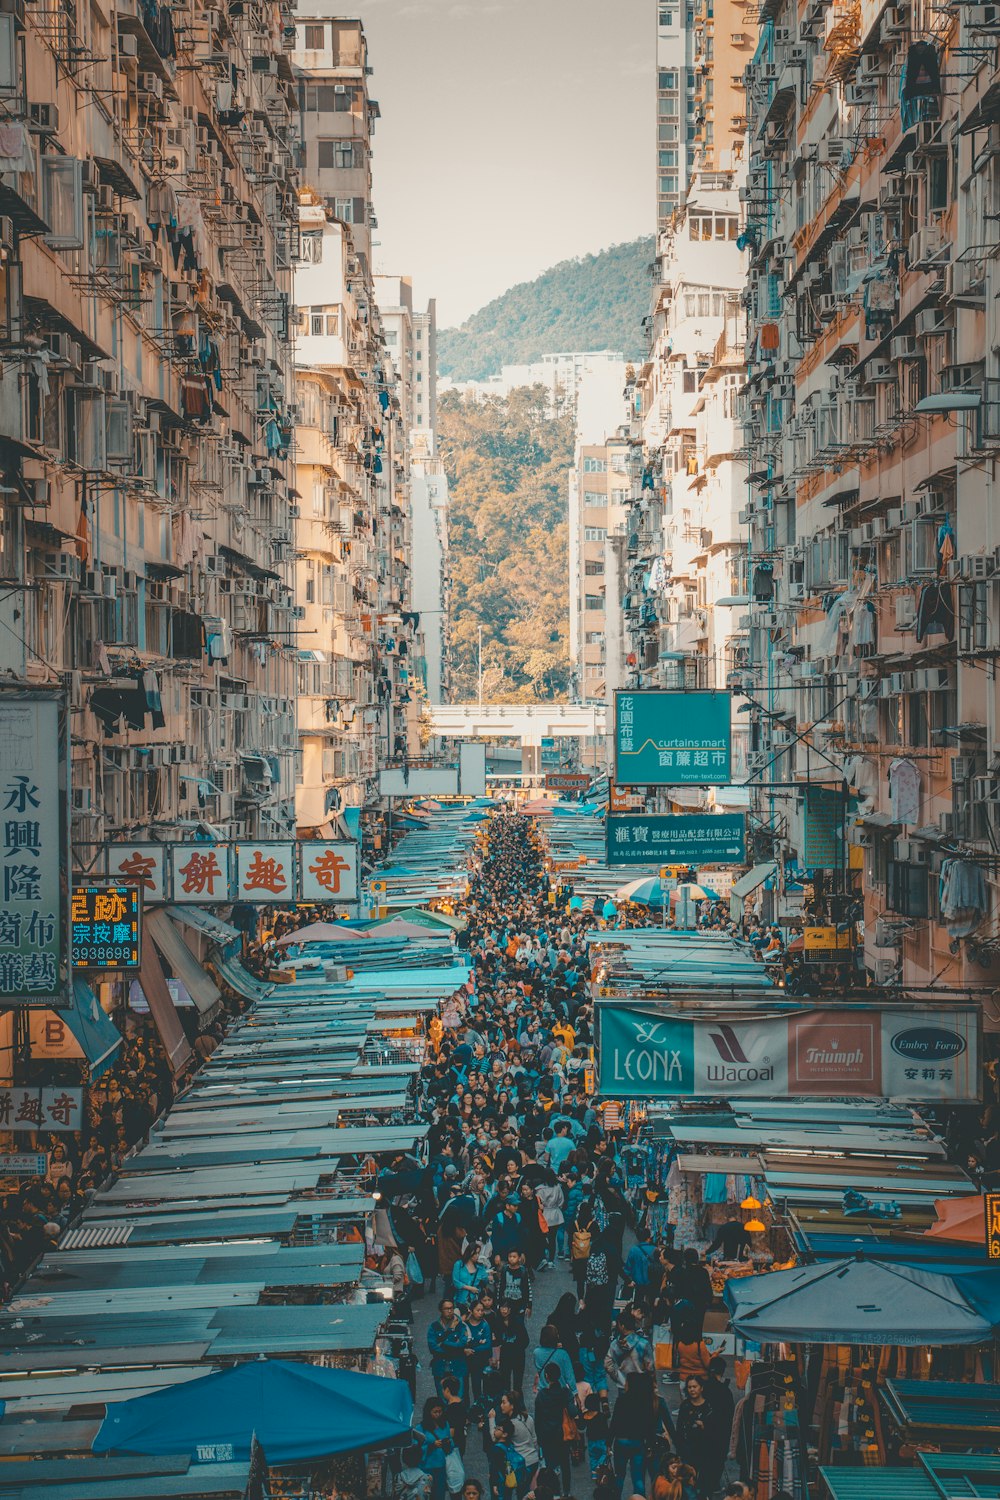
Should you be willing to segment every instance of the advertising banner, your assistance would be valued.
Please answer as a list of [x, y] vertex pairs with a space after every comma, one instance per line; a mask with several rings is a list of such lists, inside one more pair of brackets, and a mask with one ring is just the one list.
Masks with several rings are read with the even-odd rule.
[[890, 1098], [908, 1101], [974, 1102], [980, 1097], [978, 1010], [974, 1007], [926, 1008], [843, 1006], [727, 1020], [659, 1013], [612, 1003], [597, 1004], [599, 1092], [616, 1098], [741, 1097], [773, 1098], [786, 1096]]
[[72, 964], [74, 969], [138, 969], [140, 965], [142, 902], [139, 888], [135, 886], [82, 886], [73, 889], [71, 899], [71, 930]]
[[727, 693], [648, 690], [637, 692], [615, 692], [615, 782], [620, 786], [649, 785], [727, 785], [731, 780], [731, 695]]
[[746, 863], [745, 814], [701, 814], [697, 815], [656, 815], [608, 816], [606, 821], [607, 861], [608, 865], [656, 862], [676, 864]]
[[591, 778], [588, 773], [556, 772], [545, 774], [544, 781], [545, 790], [566, 791], [584, 791], [590, 786]]
[[0, 696], [0, 836], [2, 843], [0, 886], [0, 1006], [62, 1007], [69, 1003], [68, 880], [68, 806], [65, 708], [59, 698], [51, 694], [5, 691]]
[[352, 902], [358, 900], [359, 886], [359, 845], [352, 841], [299, 842], [300, 878], [300, 900], [305, 901], [331, 901]]
[[618, 787], [612, 784], [609, 788], [609, 812], [614, 813], [619, 813], [642, 810], [643, 805], [643, 799], [641, 795]]
[[242, 843], [236, 846], [236, 868], [237, 900], [242, 902], [268, 904], [294, 901], [295, 897], [295, 842]]

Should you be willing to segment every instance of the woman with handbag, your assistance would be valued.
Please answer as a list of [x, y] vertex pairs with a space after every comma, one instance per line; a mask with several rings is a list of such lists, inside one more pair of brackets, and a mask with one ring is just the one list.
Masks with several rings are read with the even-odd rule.
[[448, 1482], [446, 1474], [446, 1456], [455, 1449], [451, 1429], [446, 1417], [444, 1401], [438, 1397], [430, 1397], [424, 1404], [421, 1421], [415, 1430], [415, 1435], [422, 1447], [420, 1466], [431, 1478], [431, 1500], [444, 1500], [448, 1491]]
[[563, 1189], [552, 1168], [546, 1168], [545, 1173], [538, 1185], [536, 1194], [541, 1214], [547, 1224], [544, 1246], [544, 1258], [539, 1269], [549, 1269], [554, 1265], [556, 1258], [558, 1237], [564, 1223], [564, 1213], [565, 1197]]
[[577, 1288], [578, 1295], [582, 1297], [588, 1262], [594, 1237], [597, 1231], [597, 1223], [592, 1201], [585, 1198], [580, 1204], [571, 1222], [570, 1245], [571, 1269]]
[[534, 1387], [536, 1393], [540, 1388], [547, 1369], [551, 1366], [558, 1371], [560, 1380], [567, 1390], [571, 1392], [575, 1390], [575, 1376], [571, 1359], [565, 1349], [561, 1347], [557, 1329], [552, 1324], [546, 1324], [540, 1331], [538, 1344], [533, 1352], [533, 1360], [536, 1372]]

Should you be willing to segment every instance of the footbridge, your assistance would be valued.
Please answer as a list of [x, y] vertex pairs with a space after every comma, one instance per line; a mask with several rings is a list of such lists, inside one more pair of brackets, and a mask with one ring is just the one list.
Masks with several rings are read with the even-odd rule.
[[557, 702], [540, 702], [532, 704], [429, 704], [423, 709], [432, 724], [434, 735], [454, 739], [480, 739], [490, 741], [509, 738], [519, 740], [522, 747], [522, 768], [527, 773], [540, 773], [543, 741], [564, 738], [592, 740], [605, 736], [607, 714], [604, 705]]

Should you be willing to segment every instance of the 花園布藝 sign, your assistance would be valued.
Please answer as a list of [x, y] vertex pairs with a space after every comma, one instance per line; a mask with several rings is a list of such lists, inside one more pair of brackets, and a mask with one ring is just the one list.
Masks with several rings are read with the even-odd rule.
[[0, 693], [0, 877], [0, 1006], [64, 1007], [69, 1003], [68, 840], [67, 736], [65, 706], [57, 695], [14, 691]]
[[927, 1010], [842, 1005], [839, 1009], [806, 1008], [790, 1014], [711, 1019], [644, 1010], [615, 1002], [597, 1002], [599, 1093], [616, 1098], [724, 1097], [886, 1097], [909, 1101], [974, 1102], [980, 1097], [979, 1014], [975, 1007]]
[[727, 693], [648, 690], [639, 692], [615, 692], [615, 783], [622, 786], [647, 785], [698, 785], [727, 784], [731, 778], [731, 695]]
[[646, 863], [686, 864], [743, 863], [746, 857], [745, 820], [744, 814], [706, 814], [702, 815], [654, 815], [608, 816], [606, 823], [607, 861], [608, 865]]
[[139, 969], [141, 953], [141, 898], [138, 886], [82, 886], [73, 888], [71, 899], [71, 941], [72, 965], [74, 969]]

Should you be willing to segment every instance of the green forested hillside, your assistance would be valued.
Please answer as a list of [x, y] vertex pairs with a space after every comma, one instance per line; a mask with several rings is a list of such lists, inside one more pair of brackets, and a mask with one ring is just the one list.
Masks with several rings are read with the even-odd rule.
[[482, 379], [499, 372], [503, 364], [527, 363], [549, 353], [621, 349], [627, 359], [642, 359], [645, 344], [641, 323], [647, 313], [651, 286], [648, 269], [655, 250], [652, 237], [613, 246], [597, 254], [560, 262], [529, 283], [518, 284], [478, 311], [459, 327], [438, 333], [438, 373], [458, 379]]
[[495, 702], [531, 701], [564, 695], [568, 685], [567, 485], [574, 448], [573, 417], [549, 418], [545, 387], [538, 386], [481, 402], [448, 391], [438, 403], [437, 445], [449, 479], [450, 635], [454, 701], [474, 701], [477, 693], [478, 628], [483, 628], [484, 699]]

